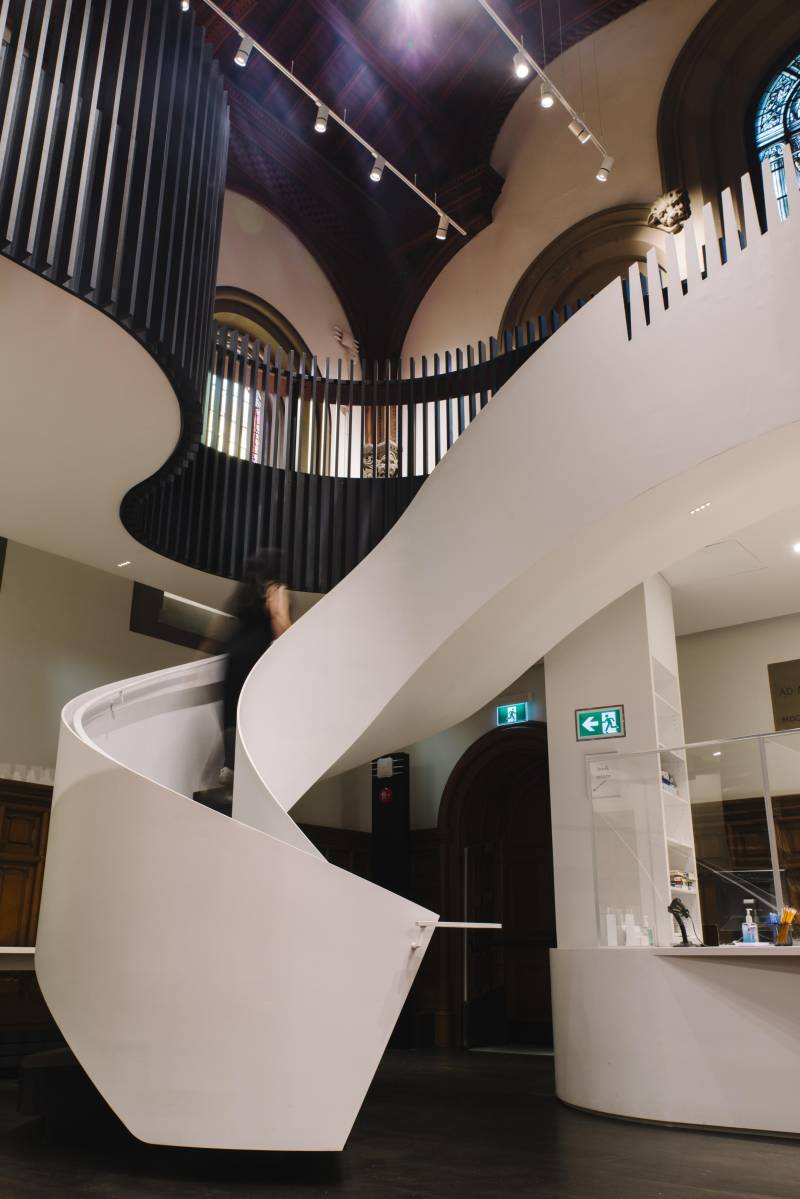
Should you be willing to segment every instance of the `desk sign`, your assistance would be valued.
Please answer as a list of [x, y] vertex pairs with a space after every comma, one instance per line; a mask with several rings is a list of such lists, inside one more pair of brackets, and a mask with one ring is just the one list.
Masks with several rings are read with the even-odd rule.
[[577, 709], [575, 714], [576, 726], [576, 737], [578, 741], [607, 739], [625, 737], [625, 730], [624, 707], [620, 705], [597, 709]]
[[497, 706], [497, 726], [505, 726], [526, 722], [528, 719], [528, 707], [527, 702], [520, 702], [512, 704]]
[[784, 662], [768, 664], [768, 673], [775, 729], [779, 732], [800, 727], [800, 661], [792, 660]]

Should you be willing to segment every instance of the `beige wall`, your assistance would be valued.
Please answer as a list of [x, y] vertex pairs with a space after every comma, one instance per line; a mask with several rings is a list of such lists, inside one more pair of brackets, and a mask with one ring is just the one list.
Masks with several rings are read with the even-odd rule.
[[[544, 669], [541, 664], [534, 667], [487, 705], [460, 724], [406, 748], [410, 755], [411, 817], [412, 829], [436, 828], [442, 793], [453, 768], [466, 750], [481, 736], [496, 726], [496, 706], [514, 699], [529, 699], [531, 719], [542, 720], [546, 718], [544, 683]], [[300, 822], [367, 830], [371, 828], [371, 767], [367, 765], [319, 783], [292, 809], [292, 817]]]
[[793, 615], [718, 629], [680, 637], [677, 642], [682, 701], [686, 737], [689, 742], [742, 736], [774, 731], [774, 726], [767, 670], [768, 663], [800, 659], [800, 613]]
[[334, 336], [334, 326], [347, 327], [348, 323], [343, 307], [322, 269], [298, 238], [279, 220], [264, 208], [245, 197], [228, 190], [225, 195], [218, 276], [218, 285], [237, 287], [253, 293], [274, 306], [294, 325], [312, 352], [319, 356], [323, 369], [326, 357], [334, 364], [343, 356], [342, 348]]
[[60, 712], [66, 701], [101, 684], [189, 661], [200, 656], [193, 651], [129, 631], [132, 583], [129, 577], [107, 573], [9, 541], [0, 591], [0, 764], [51, 767], [55, 764]]
[[673, 64], [689, 34], [712, 4], [712, 0], [649, 0], [555, 59], [550, 69], [554, 80], [578, 109], [583, 90], [586, 117], [617, 159], [610, 179], [604, 186], [593, 178], [600, 160], [592, 145], [582, 147], [567, 129], [567, 120], [559, 105], [546, 112], [540, 107], [538, 83], [529, 84], [507, 118], [495, 144], [491, 163], [506, 179], [495, 208], [491, 225], [467, 243], [436, 279], [415, 314], [404, 344], [403, 356], [417, 356], [477, 342], [496, 333], [511, 292], [530, 263], [558, 236], [578, 221], [604, 209], [627, 203], [651, 203], [661, 191], [656, 128], [660, 97]]

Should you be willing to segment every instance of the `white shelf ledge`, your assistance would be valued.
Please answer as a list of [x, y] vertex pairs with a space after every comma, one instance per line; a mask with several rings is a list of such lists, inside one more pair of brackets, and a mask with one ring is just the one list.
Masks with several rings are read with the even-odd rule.
[[22, 971], [34, 971], [35, 947], [8, 947], [0, 946], [0, 972], [15, 973]]
[[749, 958], [754, 957], [765, 957], [778, 960], [784, 957], [791, 957], [796, 958], [800, 956], [800, 946], [777, 947], [767, 943], [759, 943], [748, 947], [731, 945], [702, 947], [698, 946], [680, 947], [656, 947], [651, 951], [658, 956], [674, 956], [688, 958], [704, 957], [708, 958], [727, 957]]

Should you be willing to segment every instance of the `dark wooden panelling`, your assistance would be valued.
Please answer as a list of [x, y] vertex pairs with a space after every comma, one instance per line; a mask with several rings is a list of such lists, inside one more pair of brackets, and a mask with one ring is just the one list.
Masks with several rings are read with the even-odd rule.
[[0, 780], [0, 944], [29, 946], [35, 943], [52, 793], [50, 788], [11, 780]]
[[302, 824], [300, 827], [307, 837], [331, 864], [367, 879], [371, 878], [371, 834], [363, 831], [334, 827]]
[[[9, 780], [0, 780], [0, 946], [30, 946], [35, 945], [52, 793], [51, 788]], [[33, 971], [0, 973], [0, 1074], [15, 1071], [22, 1055], [61, 1043], [61, 1038], [41, 995]]]

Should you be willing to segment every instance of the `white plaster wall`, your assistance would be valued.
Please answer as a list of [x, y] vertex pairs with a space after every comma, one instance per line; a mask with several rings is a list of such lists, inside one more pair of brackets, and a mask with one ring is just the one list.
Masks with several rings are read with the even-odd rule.
[[[493, 700], [461, 723], [406, 748], [410, 756], [411, 826], [415, 829], [436, 828], [442, 793], [456, 763], [475, 741], [496, 726], [496, 706], [517, 699], [528, 699], [531, 720], [546, 720], [544, 667], [541, 663], [534, 666]], [[293, 816], [300, 822], [370, 831], [371, 827], [371, 768], [368, 764], [332, 778], [324, 779], [313, 787], [293, 809]]]
[[132, 582], [121, 573], [117, 576], [12, 541], [8, 543], [0, 595], [0, 764], [52, 767], [55, 763], [61, 709], [71, 698], [107, 682], [205, 657], [197, 652], [129, 631]]
[[554, 239], [577, 222], [603, 209], [626, 203], [651, 203], [661, 190], [656, 129], [660, 98], [676, 56], [714, 0], [649, 0], [555, 59], [549, 68], [554, 80], [578, 109], [583, 92], [586, 118], [604, 139], [616, 161], [609, 181], [604, 186], [593, 179], [600, 159], [592, 146], [581, 146], [567, 128], [567, 120], [559, 105], [548, 111], [539, 106], [539, 83], [530, 82], [506, 119], [495, 144], [491, 163], [506, 181], [495, 207], [492, 224], [467, 243], [436, 279], [415, 313], [405, 341], [403, 356], [419, 356], [484, 340], [497, 332], [506, 303], [526, 268]]
[[800, 612], [793, 615], [712, 630], [680, 637], [677, 642], [681, 691], [686, 737], [689, 742], [744, 736], [774, 731], [774, 725], [767, 669], [769, 663], [800, 659]]
[[224, 204], [218, 279], [219, 286], [233, 286], [249, 291], [273, 305], [293, 324], [323, 366], [327, 357], [333, 365], [343, 356], [342, 347], [335, 338], [334, 326], [349, 327], [349, 323], [338, 297], [320, 266], [298, 238], [277, 218], [264, 208], [240, 194], [227, 189]]

